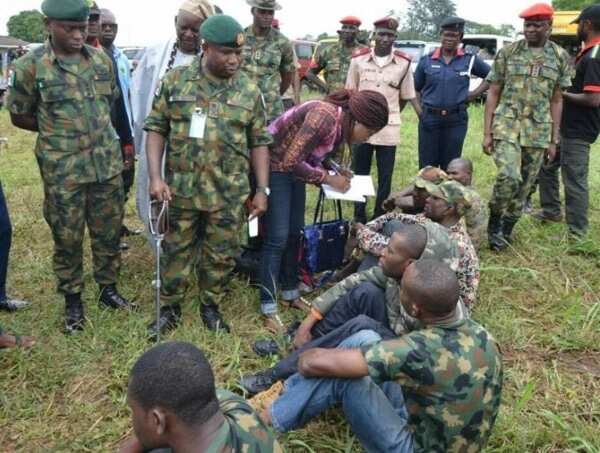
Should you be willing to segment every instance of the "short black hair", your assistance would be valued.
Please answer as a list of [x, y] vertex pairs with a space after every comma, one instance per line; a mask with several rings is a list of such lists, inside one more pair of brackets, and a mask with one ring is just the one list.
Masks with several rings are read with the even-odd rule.
[[412, 265], [417, 273], [416, 278], [402, 282], [403, 287], [412, 295], [418, 305], [422, 307], [428, 312], [432, 314], [442, 316], [451, 313], [455, 308], [460, 296], [460, 289], [456, 273], [446, 264], [438, 260], [430, 259], [424, 259], [416, 261]]
[[426, 230], [422, 225], [416, 224], [406, 224], [399, 221], [390, 221], [387, 229], [392, 237], [396, 232], [403, 236], [403, 245], [410, 257], [416, 260], [423, 254], [427, 243], [427, 234]]
[[179, 419], [188, 426], [193, 426], [203, 424], [219, 410], [219, 404], [217, 399], [213, 373], [210, 365], [203, 352], [192, 344], [183, 342], [165, 342], [150, 349], [139, 358], [131, 370], [128, 390], [130, 397], [134, 400], [145, 410], [159, 407], [169, 410]]

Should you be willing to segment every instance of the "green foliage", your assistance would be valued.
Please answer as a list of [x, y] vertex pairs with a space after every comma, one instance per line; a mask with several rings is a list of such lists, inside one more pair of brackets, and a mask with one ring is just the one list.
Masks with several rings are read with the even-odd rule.
[[498, 27], [488, 24], [483, 24], [475, 22], [470, 21], [466, 21], [465, 28], [465, 33], [470, 34], [491, 34], [496, 35], [507, 36], [511, 37], [515, 35], [516, 31], [515, 27], [510, 24], [503, 24]]
[[567, 11], [572, 10], [581, 10], [586, 7], [596, 3], [596, 2], [588, 0], [552, 0], [552, 6], [557, 10]]
[[[439, 33], [439, 27], [443, 19], [449, 16], [456, 15], [456, 6], [454, 0], [408, 0], [409, 6], [406, 22], [402, 30], [408, 35], [406, 39], [411, 39], [436, 40]], [[411, 31], [415, 36], [410, 36]]]
[[45, 36], [45, 30], [43, 22], [43, 16], [38, 10], [30, 10], [26, 11], [23, 11], [9, 18], [7, 25], [8, 32], [10, 36], [29, 42], [34, 43], [44, 42]]

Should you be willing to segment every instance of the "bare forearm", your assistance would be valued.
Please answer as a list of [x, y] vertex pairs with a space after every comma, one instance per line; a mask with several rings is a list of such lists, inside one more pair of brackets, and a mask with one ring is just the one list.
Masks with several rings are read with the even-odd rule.
[[280, 94], [283, 94], [282, 95], [287, 91], [291, 84], [293, 79], [294, 73], [292, 72], [288, 72], [286, 73], [282, 73], [281, 76], [282, 81], [280, 87]]
[[490, 90], [487, 97], [485, 106], [484, 121], [484, 134], [486, 135], [491, 134], [493, 121], [494, 113], [497, 107], [499, 99], [499, 94]]
[[262, 187], [267, 187], [269, 183], [270, 164], [268, 147], [264, 146], [260, 146], [252, 149], [251, 154], [251, 162], [253, 171], [257, 182], [257, 186]]
[[560, 125], [562, 116], [563, 104], [563, 99], [562, 94], [558, 89], [554, 95], [551, 102], [550, 111], [552, 119], [552, 142], [557, 143], [560, 137]]
[[149, 131], [147, 136], [146, 151], [147, 157], [149, 178], [152, 180], [157, 180], [161, 178], [161, 162], [165, 144], [165, 138], [157, 132]]
[[38, 132], [39, 130], [36, 116], [30, 115], [16, 115], [11, 113], [10, 115], [12, 124], [16, 127], [26, 130], [34, 132]]
[[490, 86], [489, 82], [488, 82], [484, 80], [476, 89], [469, 93], [469, 100], [476, 99], [488, 90]]
[[418, 93], [417, 93], [416, 97], [410, 100], [410, 102], [416, 114], [420, 117], [422, 114], [422, 109], [420, 101], [420, 97]]
[[563, 92], [563, 97], [565, 101], [582, 107], [595, 108], [600, 107], [600, 93], [593, 93], [589, 92], [581, 93], [573, 93]]
[[366, 361], [360, 349], [313, 349], [305, 352], [299, 357], [298, 367], [299, 371], [303, 376], [310, 377], [328, 377], [351, 378], [360, 378], [368, 375], [368, 369]]

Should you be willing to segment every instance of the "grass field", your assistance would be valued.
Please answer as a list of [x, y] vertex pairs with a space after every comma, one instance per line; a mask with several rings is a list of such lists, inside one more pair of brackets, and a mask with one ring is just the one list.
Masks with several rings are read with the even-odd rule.
[[[96, 307], [97, 289], [91, 275], [89, 246], [86, 242], [85, 294], [89, 324], [85, 332], [68, 338], [61, 333], [63, 301], [55, 292], [55, 281], [51, 267], [52, 239], [42, 216], [42, 185], [32, 150], [35, 136], [12, 128], [5, 110], [0, 113], [0, 136], [9, 137], [9, 147], [0, 153], [0, 177], [6, 194], [14, 230], [9, 276], [9, 291], [34, 303], [30, 309], [16, 314], [0, 314], [0, 323], [5, 330], [38, 336], [38, 344], [31, 352], [0, 351], [0, 452], [77, 451], [111, 451], [130, 430], [129, 414], [125, 401], [128, 371], [135, 360], [148, 346], [144, 329], [153, 314], [152, 281], [153, 257], [140, 236], [129, 241], [132, 249], [124, 253], [120, 287], [125, 296], [136, 299], [142, 306], [140, 314], [106, 313]], [[483, 250], [480, 295], [473, 316], [490, 330], [502, 346], [506, 366], [502, 409], [486, 452], [600, 452], [600, 193], [600, 149], [592, 149], [591, 174], [591, 230], [588, 242], [577, 249], [567, 243], [564, 225], [545, 225], [526, 217], [517, 225], [515, 247], [500, 256]], [[239, 375], [269, 366], [270, 360], [257, 358], [251, 351], [252, 339], [261, 334], [257, 293], [242, 281], [235, 281], [230, 300], [222, 308], [235, 334], [216, 336], [201, 329], [196, 301], [191, 298], [184, 308], [184, 324], [168, 338], [193, 342], [208, 352], [220, 386], [236, 391]], [[280, 438], [289, 451], [340, 452], [362, 451], [338, 412], [332, 411], [303, 429]], [[465, 153], [476, 164], [475, 186], [488, 198], [495, 172], [492, 160], [481, 153], [482, 108], [473, 106]], [[407, 184], [416, 171], [416, 120], [413, 113], [406, 111], [394, 179], [395, 189]], [[128, 225], [138, 225], [133, 201], [129, 200], [126, 219]], [[290, 322], [297, 314], [286, 311], [283, 318]]]

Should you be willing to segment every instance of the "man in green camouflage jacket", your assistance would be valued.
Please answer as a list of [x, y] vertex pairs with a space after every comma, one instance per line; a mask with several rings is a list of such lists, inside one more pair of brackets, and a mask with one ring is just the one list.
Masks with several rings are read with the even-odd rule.
[[83, 237], [86, 223], [90, 234], [94, 268], [94, 277], [100, 288], [100, 304], [104, 307], [116, 309], [132, 308], [132, 304], [120, 296], [115, 287], [120, 265], [119, 239], [123, 213], [123, 187], [121, 175], [123, 165], [118, 137], [111, 123], [110, 112], [111, 104], [118, 91], [110, 58], [101, 50], [84, 45], [89, 9], [85, 0], [45, 0], [42, 5], [50, 39], [41, 47], [31, 52], [16, 62], [6, 102], [14, 126], [39, 133], [35, 152], [44, 186], [44, 216], [52, 232], [54, 243], [54, 271], [58, 279], [58, 291], [64, 295], [66, 303], [65, 324], [67, 333], [82, 329], [85, 321], [81, 294], [83, 290]]
[[[190, 275], [194, 269], [202, 292], [201, 316], [204, 323], [211, 330], [230, 330], [220, 316], [218, 305], [234, 265], [234, 257], [239, 250], [244, 216], [244, 203], [250, 192], [248, 178], [250, 159], [259, 188], [252, 202], [251, 219], [267, 211], [269, 160], [267, 145], [273, 141], [266, 129], [264, 103], [258, 85], [239, 71], [244, 35], [241, 26], [230, 16], [216, 15], [208, 18], [201, 26], [200, 33], [204, 41], [202, 58], [198, 58], [188, 67], [178, 67], [165, 76], [154, 100], [152, 111], [145, 122], [144, 128], [148, 133], [147, 150], [151, 198], [170, 201], [169, 228], [163, 243], [161, 300], [164, 304], [158, 324], [162, 333], [178, 325], [181, 314], [180, 304], [185, 297]], [[161, 175], [161, 160], [166, 143], [166, 182]], [[157, 323], [153, 322], [149, 327], [151, 335], [156, 335]]]
[[203, 352], [190, 343], [178, 342], [168, 342], [152, 348], [140, 357], [131, 370], [127, 398], [132, 414], [134, 433], [120, 448], [120, 453], [141, 453], [169, 447], [171, 452], [188, 451], [214, 453], [279, 453], [283, 451], [272, 432], [243, 398], [228, 391], [215, 389], [214, 375], [210, 365]]
[[459, 288], [455, 273], [445, 264], [433, 259], [414, 261], [406, 270], [402, 279], [401, 300], [405, 310], [421, 322], [423, 326], [397, 339], [382, 342], [375, 332], [363, 331], [348, 339], [337, 349], [312, 349], [303, 353], [299, 360], [299, 374], [292, 375], [285, 383], [285, 392], [263, 412], [263, 419], [270, 421], [276, 431], [287, 432], [304, 426], [307, 422], [335, 404], [340, 404], [353, 431], [368, 452], [460, 452], [481, 451], [489, 439], [500, 405], [503, 373], [501, 355], [497, 343], [483, 327], [471, 319], [453, 320], [452, 316], [459, 298]]
[[247, 0], [248, 4], [252, 7], [253, 23], [244, 30], [245, 36], [245, 43], [243, 49], [243, 59], [242, 70], [253, 82], [257, 84], [264, 96], [267, 114], [267, 122], [269, 123], [283, 113], [283, 103], [280, 95], [286, 92], [292, 82], [296, 70], [294, 62], [294, 53], [291, 41], [272, 26], [274, 11], [282, 8], [275, 0]]
[[487, 97], [485, 111], [483, 151], [494, 158], [498, 172], [489, 206], [488, 238], [490, 249], [498, 251], [505, 249], [510, 241], [513, 228], [521, 216], [524, 204], [544, 160], [551, 163], [555, 158], [562, 112], [562, 90], [571, 85], [571, 72], [566, 51], [548, 39], [554, 10], [547, 4], [536, 4], [521, 13], [520, 17], [524, 19], [524, 30], [525, 38], [501, 49], [497, 55], [487, 79], [491, 84]]
[[[328, 94], [344, 88], [350, 64], [354, 51], [363, 47], [357, 40], [359, 29], [361, 23], [360, 19], [354, 16], [347, 16], [340, 20], [342, 26], [338, 33], [340, 38], [338, 43], [331, 45], [320, 45], [312, 61], [310, 70], [306, 77], [323, 88]], [[323, 70], [326, 83], [326, 85], [316, 76]]]

